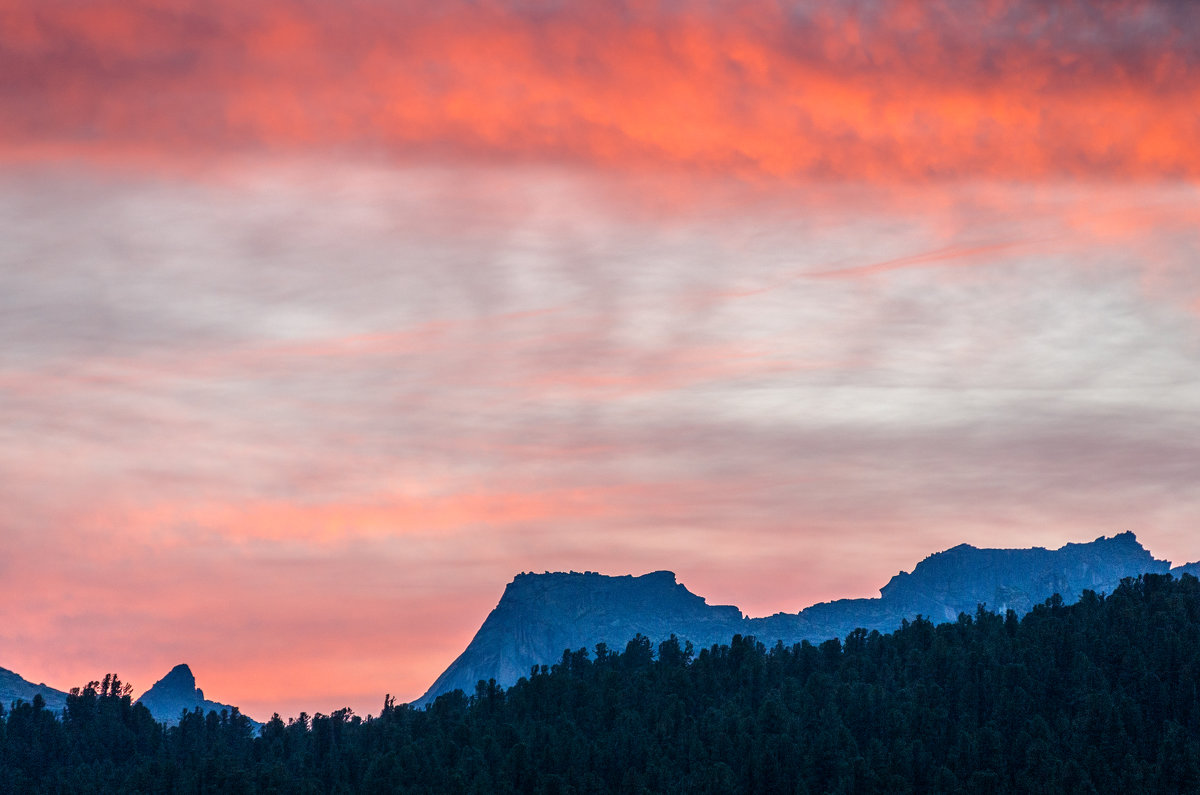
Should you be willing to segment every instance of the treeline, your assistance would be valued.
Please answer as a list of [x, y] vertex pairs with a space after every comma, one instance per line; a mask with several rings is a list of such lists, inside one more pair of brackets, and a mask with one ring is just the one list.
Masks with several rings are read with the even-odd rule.
[[0, 723], [0, 792], [371, 792], [468, 793], [735, 792], [790, 793], [1115, 793], [1200, 791], [1200, 582], [1191, 576], [1148, 575], [1125, 582], [1109, 597], [1087, 592], [1072, 606], [1055, 597], [1022, 618], [984, 611], [938, 626], [920, 618], [889, 634], [858, 630], [843, 640], [768, 648], [745, 636], [698, 652], [672, 639], [655, 648], [641, 636], [621, 650], [568, 651], [553, 667], [541, 667], [507, 690], [481, 682], [474, 694], [448, 693], [424, 711], [386, 700], [380, 716], [363, 720], [347, 710], [284, 722], [275, 716], [256, 738], [243, 715], [188, 713], [175, 728], [158, 725], [115, 676], [72, 692], [60, 721], [40, 704], [15, 704]]

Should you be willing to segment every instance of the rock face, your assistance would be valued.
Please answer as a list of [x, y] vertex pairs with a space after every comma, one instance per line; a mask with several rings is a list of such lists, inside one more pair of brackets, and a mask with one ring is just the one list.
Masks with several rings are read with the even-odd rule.
[[1169, 562], [1157, 560], [1129, 532], [1087, 543], [1070, 543], [1058, 549], [980, 549], [964, 544], [929, 556], [908, 573], [897, 574], [882, 589], [880, 598], [846, 599], [814, 605], [794, 614], [780, 613], [766, 618], [746, 618], [733, 606], [712, 606], [677, 582], [674, 573], [662, 571], [637, 577], [571, 573], [521, 574], [514, 579], [469, 645], [416, 703], [424, 706], [442, 694], [457, 689], [472, 693], [478, 681], [492, 679], [504, 687], [513, 684], [534, 666], [557, 662], [565, 650], [592, 649], [601, 642], [618, 651], [638, 632], [657, 643], [673, 634], [700, 647], [729, 642], [734, 634], [752, 635], [770, 645], [779, 640], [787, 644], [844, 637], [858, 627], [890, 632], [904, 620], [923, 615], [937, 622], [953, 620], [962, 612], [973, 613], [980, 604], [999, 611], [1012, 609], [1021, 615], [1057, 593], [1068, 603], [1077, 600], [1084, 589], [1110, 593], [1123, 578], [1145, 573], [1199, 573], [1200, 562], [1172, 569]]
[[[233, 707], [205, 699], [203, 691], [197, 687], [195, 678], [188, 665], [181, 664], [174, 667], [171, 671], [136, 700], [147, 707], [157, 721], [170, 725], [176, 725], [184, 711], [190, 712], [199, 707], [204, 714], [214, 711], [219, 713], [223, 710], [232, 711]], [[252, 721], [256, 726], [261, 725]]]
[[492, 678], [506, 686], [529, 674], [531, 666], [558, 661], [564, 649], [592, 648], [599, 643], [607, 643], [615, 649], [623, 649], [626, 642], [638, 633], [661, 639], [686, 628], [689, 639], [729, 639], [728, 629], [743, 621], [737, 607], [711, 606], [676, 582], [674, 573], [661, 571], [634, 577], [629, 575], [613, 577], [592, 573], [520, 574], [512, 581], [465, 651], [450, 665], [418, 703], [426, 703], [441, 694], [458, 688], [472, 693], [477, 681]]
[[61, 712], [65, 705], [67, 693], [49, 687], [43, 683], [35, 684], [26, 680], [17, 674], [4, 668], [0, 668], [0, 703], [7, 711], [17, 699], [31, 704], [35, 695], [41, 694], [46, 704], [46, 708], [56, 713]]

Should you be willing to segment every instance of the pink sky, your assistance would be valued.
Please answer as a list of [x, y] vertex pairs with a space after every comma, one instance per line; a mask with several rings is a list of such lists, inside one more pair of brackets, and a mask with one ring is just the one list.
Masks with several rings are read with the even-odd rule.
[[114, 670], [140, 690], [187, 661], [210, 698], [239, 704], [254, 717], [338, 709], [377, 712], [385, 693], [415, 699], [466, 644], [514, 573], [545, 570], [672, 571], [694, 592], [758, 616], [844, 596], [873, 596], [892, 574], [947, 546], [1055, 546], [1131, 529], [1158, 558], [1197, 560], [1195, 462], [1200, 459], [1200, 113], [1200, 10], [1184, 3], [846, 2], [827, 4], [451, 4], [272, 2], [129, 2], [118, 8], [29, 0], [0, 14], [0, 280], [0, 666], [65, 689]]

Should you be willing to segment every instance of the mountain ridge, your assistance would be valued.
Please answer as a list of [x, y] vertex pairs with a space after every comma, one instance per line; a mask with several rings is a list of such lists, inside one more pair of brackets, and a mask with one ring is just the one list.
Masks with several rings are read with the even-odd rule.
[[61, 711], [65, 706], [67, 693], [48, 686], [44, 683], [34, 683], [27, 680], [15, 672], [4, 668], [0, 668], [0, 703], [7, 711], [15, 701], [32, 702], [35, 695], [41, 694], [47, 709], [56, 712]]
[[[196, 686], [196, 680], [188, 665], [184, 663], [175, 667], [137, 698], [136, 702], [145, 705], [155, 720], [169, 726], [177, 724], [184, 710], [191, 711], [198, 707], [206, 714], [210, 711], [232, 711], [236, 707], [206, 699], [202, 690]], [[47, 710], [60, 714], [65, 707], [68, 693], [48, 686], [43, 683], [34, 684], [13, 671], [0, 667], [0, 703], [7, 710], [15, 700], [32, 702], [34, 695], [41, 694]], [[250, 718], [251, 724], [258, 729], [262, 724]]]
[[881, 588], [879, 597], [834, 600], [811, 605], [797, 612], [760, 617], [745, 617], [735, 605], [708, 605], [704, 597], [692, 593], [669, 571], [610, 576], [592, 572], [521, 573], [513, 579], [470, 643], [414, 704], [428, 705], [439, 695], [457, 689], [472, 693], [477, 682], [493, 679], [501, 686], [509, 686], [536, 666], [558, 662], [564, 650], [593, 649], [598, 643], [621, 647], [637, 633], [658, 642], [672, 634], [697, 646], [728, 642], [734, 634], [751, 635], [766, 643], [842, 638], [858, 627], [889, 632], [918, 614], [936, 621], [954, 620], [962, 612], [972, 613], [981, 604], [1000, 611], [1011, 609], [1022, 615], [1057, 592], [1066, 601], [1077, 601], [1083, 590], [1112, 591], [1123, 578], [1147, 573], [1200, 574], [1200, 562], [1175, 567], [1153, 557], [1130, 531], [1088, 542], [1072, 542], [1053, 550], [1045, 548], [990, 549], [961, 544], [925, 557], [910, 572], [900, 571]]

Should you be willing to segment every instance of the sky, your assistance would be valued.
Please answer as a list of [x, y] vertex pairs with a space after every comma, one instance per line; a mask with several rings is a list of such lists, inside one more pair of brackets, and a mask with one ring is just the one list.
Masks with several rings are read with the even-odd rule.
[[1056, 547], [1132, 529], [1158, 559], [1200, 560], [1200, 5], [1159, 0], [1042, 3], [1025, 0], [762, 2], [280, 0], [13, 0], [0, 9], [0, 667], [66, 690], [115, 670], [139, 692], [185, 661], [209, 696], [253, 715], [378, 711], [385, 694], [415, 700], [466, 645], [513, 576], [524, 571], [674, 572], [695, 593], [759, 616], [836, 598], [869, 596], [930, 553], [956, 545]]

